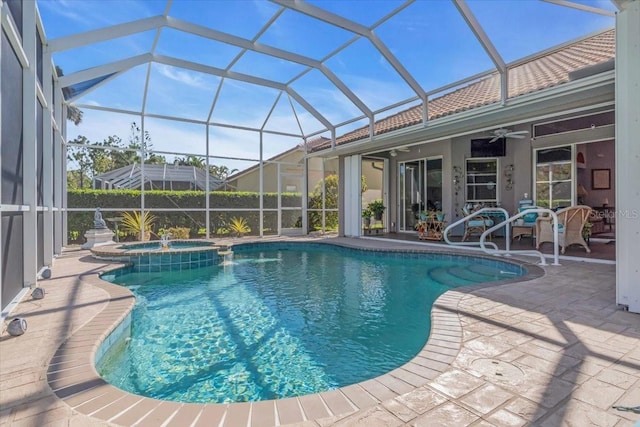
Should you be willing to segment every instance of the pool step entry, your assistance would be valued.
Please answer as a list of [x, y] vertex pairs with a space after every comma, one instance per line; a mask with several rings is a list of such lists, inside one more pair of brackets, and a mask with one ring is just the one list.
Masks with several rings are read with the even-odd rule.
[[222, 258], [223, 259], [220, 265], [225, 266], [229, 265], [233, 265], [233, 251], [227, 246], [220, 246], [218, 250], [218, 256]]

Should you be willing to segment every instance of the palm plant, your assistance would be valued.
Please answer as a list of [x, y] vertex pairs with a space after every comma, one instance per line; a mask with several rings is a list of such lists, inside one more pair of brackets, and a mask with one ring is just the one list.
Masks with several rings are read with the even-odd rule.
[[[138, 211], [134, 211], [130, 213], [126, 211], [122, 216], [123, 219], [121, 227], [123, 231], [137, 236], [138, 240], [149, 240], [151, 232], [151, 228], [156, 219], [155, 215], [151, 214], [149, 211], [145, 211], [144, 215]], [[144, 234], [142, 231], [144, 221]]]
[[238, 237], [242, 237], [242, 235], [251, 232], [251, 228], [249, 227], [245, 218], [241, 217], [233, 217], [230, 221], [229, 227], [230, 231], [234, 233]]

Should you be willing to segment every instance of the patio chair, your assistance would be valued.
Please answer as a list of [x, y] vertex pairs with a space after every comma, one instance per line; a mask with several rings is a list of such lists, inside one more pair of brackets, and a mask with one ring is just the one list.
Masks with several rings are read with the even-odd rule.
[[[494, 225], [494, 221], [489, 217], [480, 215], [476, 215], [467, 219], [464, 224], [465, 228], [464, 234], [462, 240], [463, 242], [469, 237], [474, 234], [481, 235], [486, 229], [491, 227]], [[466, 206], [461, 209], [463, 217], [467, 217], [472, 213], [469, 207]], [[491, 235], [489, 235], [489, 240], [491, 239]]]
[[[538, 217], [538, 213], [527, 213], [520, 220], [512, 224], [512, 241], [516, 238], [520, 239], [524, 236], [532, 237], [532, 247], [533, 245], [533, 239], [536, 226], [536, 221]], [[534, 205], [532, 200], [521, 200], [519, 203], [518, 213], [522, 212], [528, 209], [533, 209], [538, 207]]]
[[[574, 244], [578, 244], [584, 247], [587, 253], [592, 252], [583, 237], [582, 231], [592, 209], [587, 206], [579, 205], [565, 208], [556, 212], [558, 219], [558, 243], [561, 248], [561, 253], [565, 253], [566, 248]], [[536, 250], [543, 242], [553, 242], [553, 220], [551, 216], [546, 216], [536, 218]]]

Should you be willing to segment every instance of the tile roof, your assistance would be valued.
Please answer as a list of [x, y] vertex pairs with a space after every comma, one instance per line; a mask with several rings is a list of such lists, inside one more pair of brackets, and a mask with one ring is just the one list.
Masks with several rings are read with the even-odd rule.
[[[612, 60], [615, 56], [615, 30], [609, 30], [523, 61], [515, 61], [513, 66], [508, 66], [508, 98], [512, 98], [558, 85], [569, 81], [569, 73], [590, 66]], [[428, 101], [428, 116], [429, 120], [501, 101], [500, 100], [500, 76], [497, 71], [484, 78], [441, 96]], [[422, 103], [415, 106], [375, 122], [374, 127], [375, 136], [406, 127], [418, 124], [422, 121]], [[336, 145], [344, 144], [369, 137], [369, 125], [336, 137]], [[326, 142], [322, 144], [315, 144], [312, 152], [327, 148], [331, 145]]]

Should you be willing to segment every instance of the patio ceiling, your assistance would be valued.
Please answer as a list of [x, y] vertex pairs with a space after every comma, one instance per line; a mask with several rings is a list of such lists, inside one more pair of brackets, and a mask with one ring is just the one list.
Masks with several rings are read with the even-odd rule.
[[397, 111], [424, 103], [430, 98], [497, 71], [500, 77], [501, 101], [506, 102], [508, 82], [507, 63], [552, 46], [613, 25], [618, 4], [555, 0], [534, 2], [537, 19], [551, 13], [557, 19], [578, 19], [585, 24], [571, 29], [545, 25], [523, 16], [523, 2], [502, 2], [498, 14], [494, 2], [461, 0], [425, 2], [411, 0], [375, 2], [278, 0], [248, 2], [147, 1], [88, 1], [73, 6], [83, 8], [73, 14], [57, 2], [39, 1], [40, 12], [54, 63], [65, 71], [58, 83], [67, 89], [68, 101], [82, 109], [130, 114], [151, 118], [245, 130], [262, 130], [280, 137], [308, 138], [322, 136], [333, 139], [354, 129], [369, 125]]

